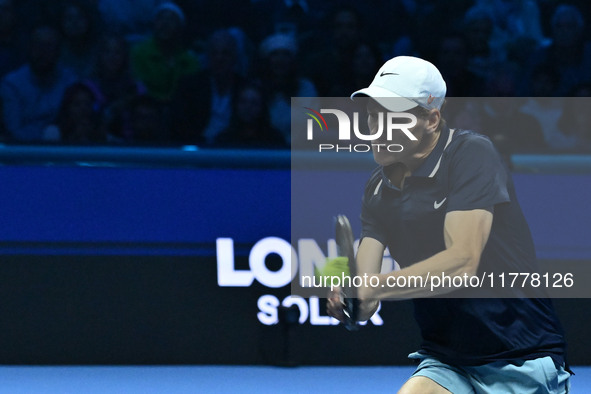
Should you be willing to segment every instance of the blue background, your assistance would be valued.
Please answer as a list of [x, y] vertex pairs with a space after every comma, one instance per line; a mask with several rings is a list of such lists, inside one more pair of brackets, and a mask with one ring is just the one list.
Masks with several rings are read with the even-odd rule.
[[[191, 248], [213, 246], [217, 237], [232, 237], [238, 243], [253, 243], [268, 235], [290, 239], [291, 194], [298, 223], [306, 223], [305, 229], [299, 228], [302, 236], [324, 239], [331, 237], [330, 218], [339, 213], [349, 214], [357, 231], [362, 188], [369, 174], [365, 171], [298, 171], [291, 180], [290, 170], [155, 168], [120, 168], [45, 166], [0, 166], [0, 182], [4, 191], [0, 196], [0, 243], [7, 251], [24, 243], [57, 247], [64, 243], [105, 243], [115, 247], [134, 246], [137, 252], [142, 244], [151, 248], [173, 244]], [[591, 193], [591, 175], [548, 175], [515, 173], [514, 178], [519, 200], [530, 225], [539, 257], [543, 259], [590, 259], [591, 209], [588, 204]], [[295, 239], [301, 234], [293, 233]]]

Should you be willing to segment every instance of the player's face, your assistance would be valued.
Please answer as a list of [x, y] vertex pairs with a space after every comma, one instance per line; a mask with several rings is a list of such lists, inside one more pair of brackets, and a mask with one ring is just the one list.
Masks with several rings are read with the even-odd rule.
[[[380, 122], [382, 122], [382, 132], [381, 136], [372, 142], [372, 150], [374, 158], [377, 164], [385, 166], [399, 162], [405, 163], [412, 159], [419, 151], [422, 145], [421, 142], [427, 131], [427, 121], [417, 116], [417, 123], [414, 127], [407, 129], [418, 139], [415, 141], [411, 140], [407, 135], [400, 130], [393, 130], [391, 134], [391, 139], [388, 139], [388, 134], [386, 131], [386, 118], [389, 111], [371, 99], [367, 105], [368, 119], [368, 128], [372, 134], [377, 134], [380, 127]], [[399, 120], [404, 123], [404, 118]]]

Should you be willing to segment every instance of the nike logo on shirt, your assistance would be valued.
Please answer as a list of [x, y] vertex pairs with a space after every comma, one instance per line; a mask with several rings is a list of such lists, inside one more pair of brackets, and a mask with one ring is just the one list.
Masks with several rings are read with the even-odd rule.
[[435, 201], [434, 204], [434, 209], [436, 209], [436, 210], [440, 208], [446, 200], [447, 197], [444, 198], [444, 199], [439, 202]]

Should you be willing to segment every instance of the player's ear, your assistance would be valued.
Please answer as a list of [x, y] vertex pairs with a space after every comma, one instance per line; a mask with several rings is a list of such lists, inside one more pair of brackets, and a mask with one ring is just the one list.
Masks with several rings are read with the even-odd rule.
[[428, 122], [427, 127], [430, 131], [435, 132], [438, 128], [441, 121], [441, 114], [439, 110], [437, 109], [431, 109], [429, 112], [428, 118]]

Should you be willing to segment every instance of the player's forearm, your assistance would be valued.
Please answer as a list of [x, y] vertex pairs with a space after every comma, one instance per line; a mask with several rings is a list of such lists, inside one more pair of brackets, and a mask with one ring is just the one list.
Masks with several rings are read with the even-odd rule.
[[359, 245], [356, 260], [357, 275], [369, 274], [374, 275], [380, 273], [384, 251], [385, 247], [378, 241], [372, 238], [367, 237], [362, 239]]
[[449, 277], [462, 276], [466, 275], [470, 276], [475, 274], [478, 266], [479, 256], [454, 249], [447, 249], [425, 260], [419, 262], [400, 270], [377, 275], [379, 282], [377, 286], [368, 288], [366, 297], [382, 300], [393, 299], [402, 299], [435, 296], [448, 293], [457, 289], [457, 287], [443, 285], [439, 286], [431, 286], [433, 277], [440, 277], [444, 275]]
[[492, 224], [493, 215], [491, 210], [477, 209], [466, 211], [452, 211], [446, 214], [444, 226], [444, 237], [446, 249], [422, 261], [398, 271], [378, 276], [379, 286], [368, 289], [367, 293], [379, 299], [390, 299], [425, 297], [445, 294], [457, 289], [448, 281], [442, 281], [436, 286], [432, 286], [434, 278], [471, 276], [476, 274], [482, 252], [487, 242]]

